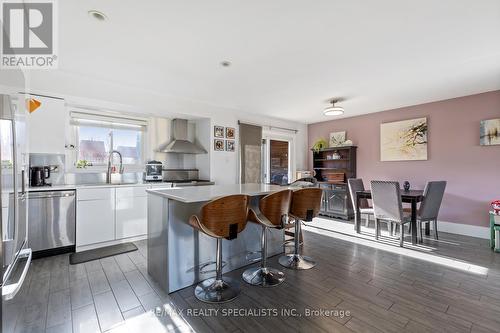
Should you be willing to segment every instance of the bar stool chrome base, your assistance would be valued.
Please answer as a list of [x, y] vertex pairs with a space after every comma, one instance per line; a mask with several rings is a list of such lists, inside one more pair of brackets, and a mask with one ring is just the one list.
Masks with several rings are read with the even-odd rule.
[[221, 280], [217, 280], [216, 278], [210, 278], [201, 282], [196, 286], [195, 291], [195, 297], [199, 300], [206, 303], [221, 303], [228, 302], [234, 299], [239, 295], [240, 291], [240, 281], [230, 278], [225, 278]]
[[290, 255], [285, 255], [280, 257], [279, 259], [279, 263], [283, 266], [290, 269], [299, 270], [305, 270], [310, 269], [316, 266], [316, 262], [309, 257], [300, 255], [298, 254], [288, 254]]
[[267, 287], [271, 287], [276, 286], [284, 282], [285, 278], [284, 273], [274, 268], [266, 267], [268, 268], [256, 267], [245, 270], [242, 275], [243, 280], [249, 284], [256, 286]]

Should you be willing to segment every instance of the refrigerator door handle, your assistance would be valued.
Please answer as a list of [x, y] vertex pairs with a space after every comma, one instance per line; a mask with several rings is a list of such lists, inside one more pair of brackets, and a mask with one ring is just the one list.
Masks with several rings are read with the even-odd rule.
[[28, 248], [20, 251], [16, 264], [22, 261], [23, 266], [22, 271], [17, 280], [18, 281], [11, 281], [8, 277], [6, 284], [2, 286], [2, 296], [4, 300], [9, 300], [15, 297], [15, 296], [21, 288], [25, 279], [32, 260], [32, 252], [30, 248]]
[[24, 195], [26, 192], [26, 182], [25, 177], [26, 177], [24, 168], [21, 172], [21, 186], [22, 186], [21, 190], [21, 194]]

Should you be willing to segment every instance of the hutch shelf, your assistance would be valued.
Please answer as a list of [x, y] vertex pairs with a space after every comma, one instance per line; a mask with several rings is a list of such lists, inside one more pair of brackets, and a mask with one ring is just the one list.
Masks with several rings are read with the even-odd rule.
[[356, 178], [356, 146], [343, 146], [326, 148], [317, 151], [313, 151], [313, 167], [319, 187], [323, 189], [323, 195], [320, 214], [325, 216], [344, 219], [348, 220], [353, 218], [354, 213], [348, 189], [347, 178]]

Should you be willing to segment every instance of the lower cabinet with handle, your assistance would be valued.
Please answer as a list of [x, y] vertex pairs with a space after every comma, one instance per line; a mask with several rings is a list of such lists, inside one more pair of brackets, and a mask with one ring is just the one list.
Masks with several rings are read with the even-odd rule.
[[342, 184], [320, 183], [319, 186], [323, 190], [323, 194], [321, 206], [320, 211], [320, 215], [331, 217], [344, 219], [349, 220], [353, 218], [354, 214], [347, 186], [347, 184]]

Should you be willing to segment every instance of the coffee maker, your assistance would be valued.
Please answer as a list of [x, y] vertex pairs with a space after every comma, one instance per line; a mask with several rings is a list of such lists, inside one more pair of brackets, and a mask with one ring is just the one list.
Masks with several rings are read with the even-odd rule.
[[50, 167], [48, 166], [35, 166], [30, 168], [30, 186], [35, 187], [47, 186], [51, 186], [51, 184], [46, 182], [48, 178], [49, 180], [50, 176]]

